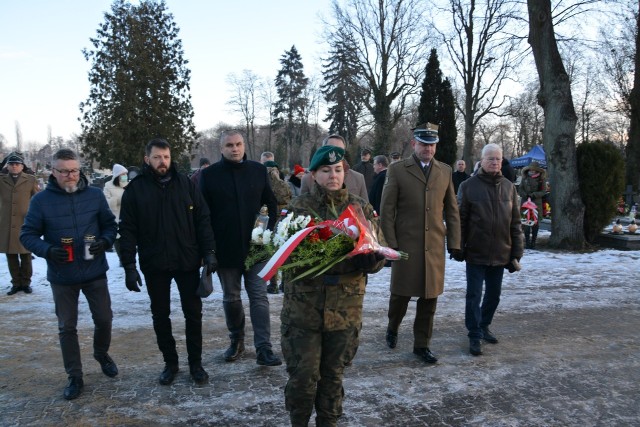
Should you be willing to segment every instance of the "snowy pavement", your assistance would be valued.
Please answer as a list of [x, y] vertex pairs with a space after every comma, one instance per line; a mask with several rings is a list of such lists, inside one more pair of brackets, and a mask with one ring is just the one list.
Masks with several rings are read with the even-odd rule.
[[[462, 425], [531, 426], [564, 425], [588, 426], [640, 424], [640, 355], [638, 339], [640, 324], [640, 251], [603, 250], [578, 254], [544, 250], [545, 233], [541, 233], [542, 250], [526, 251], [520, 273], [505, 274], [502, 299], [492, 326], [501, 343], [483, 346], [484, 356], [470, 357], [464, 324], [465, 264], [447, 261], [444, 294], [439, 300], [432, 349], [441, 359], [436, 366], [425, 365], [412, 354], [413, 303], [400, 330], [398, 348], [391, 350], [384, 345], [390, 268], [370, 276], [365, 301], [361, 346], [352, 366], [346, 370], [344, 411], [339, 426], [413, 426]], [[156, 379], [163, 367], [153, 331], [146, 292], [128, 293], [115, 253], [109, 253], [109, 280], [114, 318], [111, 354], [121, 370], [115, 380], [105, 377], [92, 357], [92, 323], [86, 303], [82, 296], [79, 330], [85, 373], [85, 390], [79, 399], [67, 403], [61, 396], [66, 380], [57, 339], [57, 327], [44, 259], [34, 259], [33, 294], [6, 295], [10, 280], [5, 261], [0, 266], [5, 283], [0, 288], [1, 331], [0, 336], [0, 425], [145, 425], [277, 426], [289, 424], [284, 405], [283, 388], [287, 378], [285, 367], [266, 368], [256, 365], [249, 320], [247, 355], [236, 363], [224, 363], [222, 353], [229, 343], [222, 310], [220, 286], [216, 277], [214, 293], [204, 301], [204, 365], [211, 377], [211, 384], [198, 388], [189, 379], [182, 320], [177, 291], [172, 293], [174, 332], [182, 359], [181, 373], [170, 387], [159, 386]], [[282, 295], [271, 295], [272, 337], [275, 352], [280, 353], [279, 313]]]

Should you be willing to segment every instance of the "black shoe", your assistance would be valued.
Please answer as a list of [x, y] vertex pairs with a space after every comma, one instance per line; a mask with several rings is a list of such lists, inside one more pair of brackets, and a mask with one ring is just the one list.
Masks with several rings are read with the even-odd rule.
[[470, 339], [470, 353], [475, 356], [477, 356], [482, 355], [481, 345], [481, 341], [478, 339]]
[[270, 283], [268, 284], [266, 289], [268, 294], [277, 294], [279, 293], [278, 286], [277, 282], [275, 283]]
[[159, 379], [160, 384], [165, 385], [169, 385], [174, 381], [175, 377], [180, 368], [176, 365], [172, 365], [166, 364], [164, 369], [162, 373], [160, 374]]
[[95, 359], [100, 363], [103, 373], [107, 376], [112, 378], [118, 375], [118, 369], [115, 363], [108, 354], [106, 354], [100, 358]]
[[203, 385], [207, 383], [208, 383], [209, 376], [207, 372], [204, 370], [200, 364], [192, 366], [191, 366], [190, 370], [191, 376], [194, 382], [198, 385]]
[[232, 340], [229, 348], [225, 351], [224, 356], [224, 360], [228, 362], [232, 362], [236, 360], [241, 357], [244, 353], [245, 349], [244, 344], [244, 340], [240, 339], [241, 340]]
[[421, 358], [427, 363], [433, 364], [437, 362], [438, 360], [436, 356], [428, 349], [430, 348], [413, 348], [413, 353], [417, 355]]
[[388, 347], [392, 349], [396, 347], [397, 343], [397, 337], [398, 337], [397, 333], [390, 330], [387, 330], [386, 335], [386, 342]]
[[489, 329], [488, 327], [485, 327], [481, 328], [483, 335], [483, 339], [489, 343], [496, 344], [498, 343], [498, 340]]
[[70, 377], [67, 385], [64, 390], [63, 395], [66, 400], [72, 400], [77, 398], [81, 393], [83, 386], [83, 379], [79, 377]]
[[281, 359], [275, 355], [270, 348], [265, 348], [258, 351], [256, 364], [266, 366], [277, 366], [282, 365]]
[[31, 287], [32, 286], [26, 285], [28, 286], [23, 286], [21, 289], [23, 292], [27, 294], [31, 294], [33, 291]]
[[13, 286], [12, 287], [7, 293], [7, 295], [13, 295], [22, 290], [22, 288], [21, 287]]

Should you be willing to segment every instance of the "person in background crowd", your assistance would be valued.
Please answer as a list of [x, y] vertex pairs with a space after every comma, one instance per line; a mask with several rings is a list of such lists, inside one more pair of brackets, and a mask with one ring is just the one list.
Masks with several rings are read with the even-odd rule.
[[400, 160], [401, 158], [401, 156], [399, 152], [391, 152], [390, 155], [391, 163], [394, 163]]
[[19, 238], [26, 249], [47, 260], [47, 278], [51, 285], [58, 323], [59, 337], [65, 371], [69, 378], [63, 393], [65, 399], [72, 400], [80, 395], [84, 386], [80, 347], [77, 333], [78, 305], [80, 291], [86, 296], [94, 324], [93, 347], [93, 356], [99, 363], [104, 374], [110, 378], [118, 375], [117, 366], [108, 354], [111, 341], [113, 315], [106, 274], [108, 267], [105, 251], [113, 244], [116, 236], [117, 225], [103, 193], [99, 188], [89, 186], [87, 178], [81, 173], [78, 155], [70, 149], [60, 149], [53, 155], [53, 168], [46, 189], [33, 196]]
[[171, 284], [174, 280], [178, 289], [185, 325], [186, 344], [191, 378], [198, 386], [207, 383], [209, 376], [202, 366], [202, 300], [196, 293], [200, 280], [200, 266], [204, 265], [206, 275], [213, 273], [217, 267], [214, 237], [211, 228], [208, 209], [201, 194], [187, 176], [178, 172], [176, 163], [172, 162], [170, 146], [166, 139], [155, 138], [146, 145], [143, 172], [129, 183], [123, 195], [120, 215], [121, 261], [125, 271], [125, 283], [128, 291], [139, 292], [142, 281], [136, 266], [136, 253], [146, 282], [157, 345], [162, 354], [165, 366], [159, 377], [160, 385], [170, 385], [179, 371], [179, 358], [170, 320]]
[[456, 163], [456, 171], [452, 175], [452, 179], [455, 193], [457, 194], [459, 185], [471, 176], [465, 172], [466, 164], [464, 160], [458, 160]]
[[210, 166], [210, 162], [208, 158], [204, 157], [202, 157], [199, 161], [199, 169], [194, 172], [191, 176], [190, 178], [193, 183], [194, 183], [195, 187], [199, 189], [199, 183], [201, 174], [203, 170], [209, 166]]
[[[374, 253], [356, 255], [337, 264], [321, 276], [313, 278], [304, 278], [293, 282], [288, 279], [298, 276], [299, 270], [285, 273], [285, 288], [281, 316], [281, 343], [289, 377], [285, 390], [285, 406], [289, 412], [292, 426], [307, 426], [315, 405], [317, 426], [335, 426], [342, 413], [342, 403], [344, 395], [342, 384], [345, 366], [349, 366], [357, 351], [362, 323], [362, 313], [366, 273], [375, 273], [382, 268], [384, 258]], [[371, 206], [363, 200], [348, 192], [344, 185], [343, 148], [327, 145], [317, 150], [313, 157], [309, 168], [314, 176], [314, 187], [310, 192], [293, 199], [287, 211], [299, 215], [319, 215], [324, 219], [335, 219], [331, 212], [341, 213], [351, 204], [360, 205], [367, 219], [371, 222], [373, 232], [378, 233], [377, 220]]]
[[[505, 268], [512, 272], [519, 270], [519, 261], [523, 254], [518, 197], [514, 184], [501, 174], [502, 149], [497, 145], [490, 142], [482, 149], [481, 166], [477, 174], [460, 185], [457, 197], [460, 215], [462, 251], [452, 253], [452, 257], [458, 261], [466, 261], [466, 274], [467, 282], [465, 316], [465, 324], [470, 342], [470, 353], [475, 356], [482, 355], [481, 339], [493, 344], [498, 344], [498, 340], [489, 328], [500, 300], [503, 273]], [[483, 281], [486, 286], [483, 298]]]
[[32, 254], [20, 243], [20, 231], [32, 197], [39, 191], [38, 183], [33, 173], [25, 164], [23, 154], [16, 152], [11, 152], [3, 161], [0, 167], [0, 253], [5, 253], [11, 278], [11, 288], [6, 295], [13, 295], [21, 291], [27, 294], [32, 294], [31, 282], [32, 272]]
[[370, 149], [364, 148], [361, 153], [361, 161], [355, 164], [352, 169], [360, 173], [364, 176], [367, 192], [371, 190], [373, 183], [375, 172], [374, 168], [372, 164], [371, 159], [372, 154]]
[[300, 165], [296, 164], [292, 173], [289, 178], [289, 182], [292, 190], [292, 197], [296, 197], [300, 195], [301, 187], [301, 181], [305, 174], [305, 169]]
[[[128, 183], [128, 170], [123, 166], [117, 163], [113, 165], [112, 172], [112, 179], [105, 184], [103, 191], [112, 212], [116, 218], [116, 222], [118, 222], [120, 213], [121, 201], [124, 190]], [[120, 235], [118, 234], [113, 246], [115, 248], [118, 258], [120, 255]]]
[[389, 165], [381, 203], [381, 227], [389, 247], [408, 253], [409, 260], [392, 263], [391, 283], [386, 340], [388, 347], [396, 348], [398, 331], [412, 297], [418, 297], [413, 331], [414, 335], [413, 353], [427, 363], [436, 363], [438, 359], [430, 349], [437, 298], [444, 291], [445, 241], [450, 252], [460, 250], [460, 226], [457, 202], [453, 188], [451, 167], [434, 159], [438, 137], [437, 126], [429, 123], [415, 128], [411, 143], [414, 150], [413, 156]]
[[538, 216], [538, 221], [532, 226], [524, 225], [525, 244], [525, 248], [530, 249], [535, 249], [539, 226], [539, 220], [542, 219], [543, 207], [543, 198], [546, 193], [546, 171], [540, 167], [538, 162], [534, 161], [522, 169], [522, 178], [518, 188], [518, 192], [521, 197], [521, 203], [525, 203], [530, 198], [533, 203], [537, 206]]
[[[349, 192], [362, 198], [368, 202], [368, 193], [364, 176], [360, 173], [350, 168], [348, 162], [343, 157], [343, 163], [345, 171], [345, 175], [344, 182]], [[346, 143], [344, 138], [337, 134], [333, 134], [326, 137], [322, 142], [322, 146], [330, 145], [339, 147], [346, 151]], [[313, 174], [305, 174], [301, 181], [301, 189], [300, 194], [305, 194], [310, 192], [313, 186]]]
[[[281, 174], [278, 164], [272, 160], [268, 160], [263, 163], [267, 168], [267, 171], [271, 188], [276, 198], [277, 204], [277, 213], [279, 216], [281, 212], [289, 203], [292, 196], [292, 192], [289, 184], [280, 178]], [[279, 294], [278, 278], [277, 274], [270, 278], [270, 282], [267, 286], [267, 292], [271, 294]]]
[[[266, 151], [268, 152], [264, 152], [261, 154], [260, 163], [264, 164], [269, 161], [271, 161], [275, 163], [275, 157], [274, 153], [270, 152]], [[281, 172], [278, 165], [278, 171], [280, 179], [284, 181], [285, 177], [282, 171]]]
[[260, 262], [247, 270], [244, 265], [248, 252], [255, 220], [262, 206], [267, 205], [269, 219], [267, 228], [273, 230], [277, 217], [277, 202], [270, 185], [266, 166], [257, 162], [246, 159], [244, 138], [239, 131], [227, 131], [222, 133], [220, 144], [222, 159], [205, 170], [201, 179], [201, 191], [211, 211], [211, 223], [214, 231], [219, 258], [218, 274], [223, 290], [223, 306], [231, 342], [224, 354], [225, 361], [234, 362], [244, 354], [245, 314], [241, 297], [241, 280], [244, 279], [244, 286], [249, 298], [250, 316], [254, 333], [254, 344], [257, 354], [256, 363], [265, 366], [274, 366], [281, 365], [283, 361], [272, 352], [269, 306], [265, 283], [257, 274], [265, 264]]
[[386, 178], [387, 169], [389, 162], [385, 155], [378, 155], [374, 157], [373, 167], [376, 174], [374, 178], [373, 184], [369, 193], [369, 201], [378, 214], [380, 211], [380, 205], [382, 193]]
[[516, 174], [515, 170], [511, 165], [509, 160], [504, 158], [502, 159], [501, 168], [501, 172], [504, 177], [513, 183], [516, 181]]

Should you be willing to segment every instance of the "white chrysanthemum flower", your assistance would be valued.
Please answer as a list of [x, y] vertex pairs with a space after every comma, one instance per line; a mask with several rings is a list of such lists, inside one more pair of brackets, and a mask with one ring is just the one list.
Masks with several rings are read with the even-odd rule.
[[252, 230], [251, 241], [257, 244], [262, 244], [262, 238], [263, 230], [261, 227], [257, 227]]
[[265, 245], [269, 244], [271, 240], [272, 232], [271, 230], [265, 230], [262, 234], [262, 241]]

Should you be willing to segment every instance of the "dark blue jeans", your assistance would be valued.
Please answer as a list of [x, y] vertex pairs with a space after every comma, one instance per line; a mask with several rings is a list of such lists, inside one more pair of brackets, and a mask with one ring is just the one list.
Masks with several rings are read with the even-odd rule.
[[241, 279], [244, 279], [244, 286], [248, 296], [250, 316], [254, 332], [254, 343], [256, 350], [272, 347], [270, 339], [270, 320], [269, 303], [266, 290], [266, 282], [256, 275], [264, 267], [265, 263], [258, 263], [248, 270], [237, 268], [218, 268], [217, 272], [223, 289], [223, 305], [227, 326], [232, 340], [244, 339], [245, 315], [241, 295]]
[[165, 364], [172, 365], [178, 365], [178, 354], [176, 348], [176, 342], [173, 336], [170, 315], [170, 291], [172, 278], [176, 282], [180, 296], [181, 307], [185, 320], [185, 333], [189, 365], [197, 365], [201, 363], [202, 347], [202, 300], [196, 293], [200, 278], [199, 270], [185, 271], [144, 273], [147, 290], [150, 298], [153, 323], [159, 349], [162, 353]]
[[[500, 300], [502, 280], [504, 271], [504, 266], [494, 266], [480, 265], [467, 263], [466, 268], [467, 286], [465, 316], [465, 324], [468, 331], [468, 335], [470, 339], [481, 339], [482, 335], [481, 328], [488, 327], [491, 323]], [[483, 286], [483, 282], [485, 285], [484, 297], [482, 296]]]
[[61, 285], [51, 284], [56, 314], [58, 319], [59, 337], [65, 371], [69, 377], [83, 377], [81, 355], [77, 332], [78, 310], [79, 295], [81, 291], [86, 297], [94, 322], [93, 353], [95, 358], [99, 358], [107, 354], [111, 342], [112, 322], [113, 315], [111, 308], [111, 301], [106, 278], [101, 278], [88, 282], [75, 285]]

